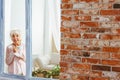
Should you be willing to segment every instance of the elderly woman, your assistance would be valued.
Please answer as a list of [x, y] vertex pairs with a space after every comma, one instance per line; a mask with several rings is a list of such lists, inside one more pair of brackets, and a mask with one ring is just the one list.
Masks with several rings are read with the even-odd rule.
[[21, 35], [19, 30], [12, 30], [10, 33], [10, 35], [12, 42], [11, 44], [7, 46], [6, 51], [6, 63], [8, 67], [8, 73], [12, 74], [21, 75], [25, 75], [26, 74], [26, 70], [25, 61], [26, 63], [25, 58], [26, 58], [25, 53], [25, 48], [23, 44], [21, 42]]

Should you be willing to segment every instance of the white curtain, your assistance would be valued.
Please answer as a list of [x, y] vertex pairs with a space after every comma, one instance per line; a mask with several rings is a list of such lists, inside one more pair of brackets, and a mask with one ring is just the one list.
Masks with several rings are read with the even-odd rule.
[[33, 50], [32, 48], [33, 55], [38, 55], [36, 54], [43, 55], [51, 53], [52, 46], [51, 42], [52, 38], [52, 35], [55, 43], [55, 47], [56, 46], [58, 52], [60, 49], [60, 0], [32, 0], [32, 46]]
[[[48, 21], [49, 19], [48, 23], [49, 25], [48, 26], [50, 29], [50, 35], [51, 33], [50, 37], [51, 39], [53, 35], [53, 37], [55, 45], [56, 48], [59, 53], [60, 49], [60, 0], [47, 0], [48, 2], [48, 12], [49, 16]], [[51, 43], [50, 45], [52, 45]]]
[[32, 55], [40, 55], [40, 56], [44, 54], [44, 18], [45, 12], [44, 14], [45, 10], [45, 0], [32, 0]]

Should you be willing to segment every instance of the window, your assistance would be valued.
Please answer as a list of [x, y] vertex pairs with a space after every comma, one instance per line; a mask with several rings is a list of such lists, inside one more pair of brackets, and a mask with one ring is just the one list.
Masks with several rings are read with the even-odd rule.
[[56, 1], [52, 0], [51, 1], [51, 2], [44, 0], [32, 0], [32, 44], [33, 50], [32, 48], [33, 55], [38, 54], [42, 55], [44, 54], [48, 54], [50, 52], [52, 44], [51, 45], [52, 37], [53, 37], [56, 49], [59, 51], [60, 49], [60, 5], [59, 7], [60, 3], [59, 0]]
[[[59, 55], [60, 51], [60, 1], [58, 0], [53, 0], [49, 1], [43, 0], [32, 0], [32, 57], [33, 61], [32, 72], [34, 74], [33, 76], [37, 76], [37, 74], [35, 75], [34, 72], [38, 70], [44, 70], [51, 71], [55, 66], [59, 65], [60, 57], [60, 53]], [[37, 77], [41, 77], [43, 76], [39, 76]]]
[[[2, 72], [0, 75], [1, 76], [12, 78], [28, 79], [31, 78], [34, 80], [36, 79], [32, 74], [33, 71], [38, 69], [42, 67], [36, 67], [36, 60], [40, 60], [42, 56], [42, 59], [45, 64], [45, 65], [50, 63], [48, 62], [51, 62], [51, 64], [56, 64], [56, 63], [59, 64], [60, 55], [59, 52], [60, 54], [60, 0], [16, 0], [0, 0], [0, 35], [1, 33], [0, 40], [0, 53], [3, 53], [1, 54], [0, 55], [0, 62], [3, 64], [0, 64], [0, 71]], [[5, 63], [6, 53], [5, 55], [7, 45], [11, 43], [10, 37], [8, 37], [10, 32], [13, 29], [20, 29], [18, 30], [22, 31], [22, 39], [24, 44], [25, 42], [26, 52], [26, 67], [27, 65], [26, 71], [26, 75], [22, 76], [24, 75], [9, 74], [7, 69], [7, 65]], [[57, 60], [51, 60], [54, 58], [59, 59]], [[48, 66], [47, 68], [52, 69], [52, 68]], [[59, 69], [58, 65], [54, 65], [57, 66]], [[47, 58], [48, 60], [48, 61], [46, 60]], [[59, 58], [57, 58], [58, 56]], [[56, 55], [53, 55], [54, 54]], [[46, 58], [43, 58], [44, 57]]]

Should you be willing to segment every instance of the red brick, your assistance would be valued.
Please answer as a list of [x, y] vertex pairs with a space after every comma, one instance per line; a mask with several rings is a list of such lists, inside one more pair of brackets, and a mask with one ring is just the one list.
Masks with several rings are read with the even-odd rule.
[[71, 53], [72, 56], [82, 56], [82, 52], [79, 50], [72, 50]]
[[78, 0], [70, 0], [70, 2], [74, 3], [78, 3], [80, 1]]
[[103, 47], [102, 51], [105, 52], [117, 52], [115, 53], [120, 52], [120, 47]]
[[97, 77], [93, 78], [95, 77], [89, 79], [92, 80], [110, 80], [110, 78], [106, 77], [108, 78], [103, 77], [99, 77], [101, 78]]
[[60, 28], [61, 32], [70, 32], [71, 30], [71, 28], [67, 27], [62, 27]]
[[79, 10], [62, 10], [62, 14], [71, 15], [78, 15], [79, 14]]
[[116, 60], [102, 60], [102, 64], [107, 65], [118, 66], [116, 65], [120, 66], [120, 61]]
[[78, 73], [82, 75], [80, 76], [85, 75], [89, 75], [90, 74], [90, 70], [80, 69], [73, 69], [73, 71], [77, 73], [78, 75]]
[[60, 70], [60, 72], [66, 72], [67, 71], [67, 67], [61, 67]]
[[102, 38], [100, 39], [108, 40], [112, 40], [113, 38], [114, 37], [110, 34], [104, 34], [100, 36]]
[[82, 36], [78, 33], [76, 34], [74, 33], [64, 33], [64, 37], [67, 38], [80, 38]]
[[83, 37], [85, 39], [91, 39], [96, 38], [96, 34], [83, 34], [82, 38]]
[[75, 20], [84, 21], [90, 21], [91, 20], [91, 16], [75, 16]]
[[119, 15], [120, 14], [120, 10], [101, 10], [100, 13], [102, 15]]
[[115, 19], [115, 21], [120, 21], [120, 16], [116, 16]]
[[67, 45], [67, 49], [74, 50], [81, 50], [82, 49], [81, 46], [75, 45]]
[[61, 16], [63, 22], [64, 21], [71, 21], [72, 17], [71, 19], [71, 16]]
[[118, 0], [101, 0], [102, 3], [113, 3]]
[[80, 1], [78, 0], [62, 0], [62, 3], [78, 3]]
[[91, 76], [89, 77], [102, 77], [102, 71], [91, 71], [89, 75]]
[[72, 75], [72, 79], [70, 80], [89, 80], [89, 77], [85, 76], [77, 75]]
[[60, 80], [63, 80], [70, 79], [70, 74], [65, 73], [61, 73], [60, 76]]
[[120, 78], [120, 67], [119, 69], [120, 63], [120, 22], [120, 11], [118, 8], [114, 8], [114, 5], [119, 3], [118, 2], [119, 0], [62, 0], [61, 7], [61, 48], [60, 52], [61, 56], [60, 57], [61, 60], [60, 65], [61, 69], [60, 76], [60, 80], [119, 80]]
[[92, 70], [96, 70], [103, 71], [110, 71], [111, 69], [111, 67], [109, 66], [97, 65], [92, 65]]
[[99, 27], [99, 26], [98, 22], [80, 22], [80, 26], [83, 27]]
[[93, 32], [104, 33], [109, 32], [110, 34], [111, 30], [110, 28], [91, 28], [91, 32]]
[[79, 34], [71, 34], [71, 38], [80, 38], [82, 36]]
[[116, 29], [117, 33], [120, 34], [120, 29]]
[[117, 29], [112, 29], [112, 33], [116, 34], [120, 34], [120, 29], [119, 28]]
[[120, 40], [120, 35], [114, 35], [108, 34], [104, 34], [100, 36], [101, 39], [106, 40]]
[[91, 10], [81, 9], [79, 11], [80, 16], [81, 15], [98, 15], [99, 14], [99, 10], [95, 9], [91, 9], [93, 10], [89, 9]]
[[[120, 67], [112, 67], [112, 71], [119, 72], [120, 72]], [[119, 75], [119, 77], [120, 77], [120, 76]]]
[[69, 9], [73, 8], [73, 4], [61, 4], [61, 9]]
[[99, 2], [99, 0], [80, 0], [80, 2]]
[[71, 0], [62, 0], [62, 3], [67, 3]]
[[82, 52], [83, 57], [90, 57], [90, 52], [88, 51], [89, 52], [85, 51], [87, 52], [83, 51]]
[[64, 44], [61, 44], [61, 49], [64, 49]]
[[85, 63], [98, 64], [100, 63], [100, 59], [87, 58], [82, 58], [82, 62]]
[[120, 59], [120, 53], [112, 53], [112, 59]]
[[60, 54], [63, 55], [67, 55], [69, 52], [66, 50], [60, 50]]
[[73, 64], [73, 68], [78, 69], [88, 69], [89, 70], [91, 66], [89, 64], [85, 64], [75, 63]]
[[69, 56], [70, 54], [69, 55], [65, 56], [67, 55], [61, 55], [60, 59], [62, 63], [62, 60], [64, 62], [65, 61], [70, 63], [75, 62], [80, 62], [81, 61], [81, 57], [73, 57]]
[[65, 61], [70, 63], [75, 62], [80, 62], [81, 61], [81, 57], [72, 57], [68, 55], [66, 56], [67, 55], [62, 55], [60, 59], [62, 60], [60, 61]]
[[111, 57], [110, 53], [101, 53], [101, 57], [99, 58], [104, 59], [110, 59]]
[[92, 46], [84, 46], [83, 49], [89, 51], [101, 51], [101, 48], [100, 47]]
[[90, 28], [86, 28], [85, 26], [85, 28], [77, 27], [72, 27], [71, 30], [71, 32], [82, 33], [86, 32], [90, 32]]
[[60, 62], [60, 66], [63, 67], [68, 67], [68, 63], [66, 62]]

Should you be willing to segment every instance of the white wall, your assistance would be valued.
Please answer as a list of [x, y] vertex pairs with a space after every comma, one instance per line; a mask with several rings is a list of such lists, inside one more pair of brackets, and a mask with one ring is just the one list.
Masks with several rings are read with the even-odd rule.
[[44, 1], [46, 0], [32, 0], [32, 54], [35, 55], [42, 55], [43, 53], [43, 48], [44, 44], [43, 46], [44, 40], [43, 39], [44, 35], [43, 31], [44, 33]]

